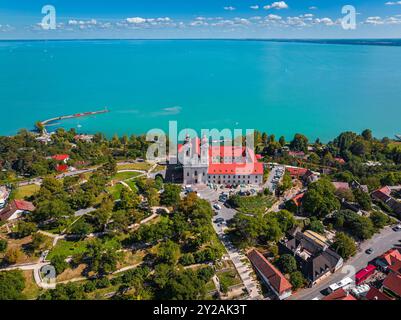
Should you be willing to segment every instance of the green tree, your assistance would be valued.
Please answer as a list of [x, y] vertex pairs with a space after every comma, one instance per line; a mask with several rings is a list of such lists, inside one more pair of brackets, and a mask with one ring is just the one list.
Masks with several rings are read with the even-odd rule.
[[360, 205], [363, 210], [367, 210], [367, 211], [371, 210], [372, 206], [371, 198], [370, 197], [368, 193], [366, 193], [359, 189], [354, 189], [353, 191], [355, 199], [359, 205]]
[[25, 279], [22, 271], [18, 270], [13, 270], [11, 271], [4, 271], [0, 272], [0, 300], [21, 300], [25, 298], [22, 292], [25, 287]]
[[37, 225], [34, 223], [31, 222], [19, 221], [16, 228], [16, 233], [19, 238], [23, 238], [28, 236], [32, 234], [37, 231]]
[[297, 264], [295, 259], [294, 256], [293, 256], [289, 254], [285, 254], [281, 256], [280, 257], [277, 262], [279, 266], [283, 273], [290, 274], [296, 271], [297, 271]]
[[310, 222], [309, 226], [308, 224], [308, 229], [315, 232], [322, 234], [324, 234], [324, 226], [322, 222], [315, 217], [311, 217]]
[[55, 269], [57, 274], [61, 274], [62, 273], [68, 268], [69, 268], [69, 264], [65, 261], [65, 257], [60, 255], [56, 255], [51, 258], [51, 264]]
[[162, 262], [173, 265], [176, 264], [180, 256], [180, 249], [179, 245], [170, 240], [167, 240], [167, 241], [161, 244], [160, 245], [157, 252], [157, 256], [161, 261]]
[[294, 290], [296, 290], [303, 287], [305, 285], [306, 281], [306, 279], [305, 279], [300, 271], [295, 271], [290, 274], [290, 282], [292, 285]]
[[84, 300], [87, 298], [82, 285], [75, 283], [70, 282], [72, 283], [63, 284], [59, 284], [57, 285], [55, 290], [48, 290], [44, 292], [40, 297], [39, 295], [39, 300]]
[[391, 219], [385, 214], [379, 211], [375, 211], [371, 213], [369, 218], [370, 218], [373, 223], [374, 227], [378, 229], [381, 229], [390, 223]]
[[160, 203], [163, 205], [168, 206], [172, 206], [177, 205], [180, 201], [180, 194], [181, 190], [180, 186], [172, 184], [165, 184], [164, 186], [164, 190], [161, 195], [160, 199]]
[[291, 141], [290, 146], [291, 150], [298, 151], [302, 151], [306, 153], [308, 150], [308, 140], [305, 135], [299, 134], [295, 134], [294, 139]]
[[334, 239], [333, 248], [344, 260], [346, 260], [356, 254], [357, 250], [354, 240], [343, 232], [338, 232], [335, 237]]
[[91, 224], [90, 224], [85, 221], [85, 217], [83, 217], [80, 219], [71, 226], [70, 233], [78, 236], [82, 238], [91, 233], [92, 231], [93, 233], [93, 228]]
[[330, 180], [323, 178], [315, 182], [310, 185], [308, 190], [303, 198], [302, 205], [305, 212], [318, 217], [322, 218], [336, 210], [340, 209], [340, 203], [335, 194], [335, 189]]

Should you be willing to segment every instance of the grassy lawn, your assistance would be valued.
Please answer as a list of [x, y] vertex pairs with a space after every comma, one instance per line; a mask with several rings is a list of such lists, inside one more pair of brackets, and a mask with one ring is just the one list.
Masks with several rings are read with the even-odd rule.
[[152, 171], [153, 172], [157, 172], [162, 171], [166, 169], [166, 166], [157, 165]]
[[113, 177], [114, 180], [122, 181], [136, 177], [140, 175], [142, 173], [134, 172], [122, 172], [118, 173], [114, 176]]
[[134, 163], [121, 165], [117, 165], [117, 170], [140, 170], [147, 171], [150, 169], [152, 165], [146, 162], [142, 162], [138, 163]]
[[31, 185], [22, 186], [17, 188], [16, 191], [15, 195], [15, 199], [24, 199], [24, 198], [32, 196], [35, 192], [36, 193], [40, 188], [41, 187], [35, 184], [31, 184]]
[[131, 180], [126, 182], [130, 187], [133, 191], [138, 191], [138, 189], [136, 185], [135, 181]]
[[120, 184], [117, 184], [112, 187], [107, 188], [107, 190], [113, 197], [116, 200], [120, 199], [121, 191], [124, 186]]
[[25, 278], [25, 288], [23, 291], [24, 296], [29, 300], [32, 299], [36, 299], [39, 295], [40, 294], [42, 289], [37, 286], [34, 280], [33, 274], [33, 270], [26, 270], [22, 272]]
[[222, 272], [217, 272], [216, 274], [221, 282], [226, 284], [229, 287], [236, 285], [241, 284], [241, 280], [239, 276], [235, 270], [233, 269]]
[[65, 257], [70, 256], [76, 254], [83, 253], [86, 251], [86, 247], [87, 241], [75, 241], [59, 240], [56, 245], [50, 252], [47, 258], [49, 260], [53, 257], [57, 255], [60, 255]]
[[243, 213], [250, 214], [260, 213], [264, 213], [266, 209], [270, 208], [274, 202], [271, 196], [262, 196], [259, 195], [255, 196], [243, 196], [245, 197], [236, 196], [235, 201], [235, 205], [239, 211]]
[[133, 265], [136, 265], [142, 263], [144, 256], [145, 258], [146, 253], [147, 252], [143, 250], [139, 250], [134, 252], [133, 251], [125, 252], [124, 260], [122, 263], [122, 267]]
[[215, 285], [213, 281], [214, 280], [211, 280], [206, 284], [205, 289], [206, 287], [206, 292], [208, 292], [215, 291], [216, 289]]

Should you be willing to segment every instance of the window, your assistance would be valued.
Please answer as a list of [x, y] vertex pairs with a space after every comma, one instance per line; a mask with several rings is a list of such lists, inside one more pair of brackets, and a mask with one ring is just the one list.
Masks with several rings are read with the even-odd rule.
[[187, 176], [189, 177], [189, 172], [187, 172]]
[[199, 175], [198, 174], [196, 170], [195, 171], [195, 176]]

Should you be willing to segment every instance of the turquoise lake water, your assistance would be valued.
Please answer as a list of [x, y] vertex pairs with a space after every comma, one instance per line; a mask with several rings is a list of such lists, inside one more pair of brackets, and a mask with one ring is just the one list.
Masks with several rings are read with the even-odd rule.
[[0, 42], [0, 135], [12, 135], [20, 128], [32, 129], [35, 121], [61, 115], [101, 109], [106, 105], [111, 113], [66, 121], [59, 124], [67, 128], [73, 127], [82, 132], [92, 133], [101, 131], [110, 136], [114, 134], [144, 133], [152, 128], [168, 129], [168, 120], [178, 120], [179, 130], [188, 127], [198, 130], [205, 128], [254, 128], [290, 138], [296, 132], [304, 133], [311, 139], [330, 140], [346, 129], [358, 132], [370, 127], [376, 136], [381, 137], [401, 133], [401, 47], [297, 43], [284, 43], [257, 41], [173, 41], [59, 41], [37, 42]]

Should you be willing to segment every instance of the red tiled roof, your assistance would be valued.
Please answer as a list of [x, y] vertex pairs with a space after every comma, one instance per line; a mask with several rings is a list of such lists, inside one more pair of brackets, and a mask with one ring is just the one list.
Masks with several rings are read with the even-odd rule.
[[301, 201], [305, 194], [306, 193], [301, 193], [295, 196], [295, 197], [291, 199], [295, 204], [298, 208], [301, 204]]
[[236, 175], [254, 175], [263, 174], [263, 163], [256, 162], [254, 163], [209, 163], [208, 174], [215, 174]]
[[22, 200], [14, 200], [14, 203], [17, 210], [29, 211], [31, 212], [35, 210], [35, 206], [30, 202]]
[[392, 265], [398, 261], [401, 261], [401, 253], [396, 249], [392, 249], [388, 251], [381, 256], [380, 255], [380, 259], [384, 260], [387, 264], [387, 265], [391, 266]]
[[64, 172], [68, 170], [68, 165], [64, 164], [57, 164], [55, 170], [56, 168], [56, 171], [60, 172]]
[[308, 170], [309, 169], [303, 168], [299, 168], [287, 167], [286, 169], [288, 173], [292, 176], [302, 176], [306, 174]]
[[400, 296], [401, 298], [401, 275], [390, 273], [386, 278], [383, 283], [383, 287], [384, 287], [392, 292], [398, 296]]
[[52, 159], [56, 160], [57, 161], [62, 161], [67, 160], [69, 159], [69, 155], [65, 154], [57, 154], [53, 156], [52, 155]]
[[347, 292], [344, 289], [340, 288], [322, 299], [323, 300], [327, 301], [340, 300], [349, 301], [353, 301], [357, 300], [357, 299]]
[[390, 196], [391, 194], [391, 190], [388, 186], [384, 186], [386, 187], [383, 187], [380, 189], [378, 191], [385, 194], [385, 195]]
[[398, 274], [401, 275], [401, 261], [399, 260], [396, 261], [390, 266], [387, 268], [393, 272]]
[[392, 300], [392, 299], [382, 292], [380, 291], [376, 288], [372, 287], [368, 292], [366, 296], [366, 299], [369, 300]]
[[343, 165], [344, 164], [347, 162], [342, 158], [338, 157], [337, 156], [334, 160], [338, 163]]
[[251, 262], [254, 266], [269, 282], [272, 287], [280, 294], [292, 289], [292, 285], [290, 283], [279, 270], [274, 267], [261, 253], [254, 249], [247, 254]]
[[344, 182], [332, 182], [332, 183], [337, 190], [342, 189], [346, 190], [350, 189], [349, 184], [350, 183]]

